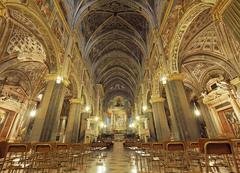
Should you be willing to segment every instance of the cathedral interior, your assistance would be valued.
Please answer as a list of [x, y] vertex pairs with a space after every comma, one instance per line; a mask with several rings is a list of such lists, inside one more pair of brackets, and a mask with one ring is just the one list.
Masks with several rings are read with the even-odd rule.
[[0, 0], [0, 173], [50, 173], [54, 172], [59, 173], [69, 172], [74, 173], [170, 173], [178, 172], [185, 173], [240, 173], [240, 0]]

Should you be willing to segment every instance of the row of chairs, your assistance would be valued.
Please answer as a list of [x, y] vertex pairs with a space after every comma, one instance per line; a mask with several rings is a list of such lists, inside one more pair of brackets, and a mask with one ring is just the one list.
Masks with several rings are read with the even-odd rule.
[[77, 169], [82, 171], [86, 166], [87, 161], [91, 158], [95, 156], [95, 154], [106, 149], [105, 143], [97, 143], [93, 145], [87, 144], [77, 144], [79, 143], [74, 144], [56, 143], [55, 142], [49, 143], [8, 143], [4, 141], [0, 143], [0, 173], [11, 172], [30, 172], [28, 173], [37, 172], [55, 172], [59, 173], [65, 171], [71, 172]]
[[182, 172], [189, 171], [187, 172], [216, 173], [240, 173], [240, 139], [223, 139], [215, 140], [201, 139], [198, 141], [193, 142], [171, 141], [160, 143], [149, 143], [129, 142], [125, 143], [125, 147], [131, 150], [132, 157], [134, 158], [138, 169], [141, 172], [155, 172], [153, 171], [162, 172]]

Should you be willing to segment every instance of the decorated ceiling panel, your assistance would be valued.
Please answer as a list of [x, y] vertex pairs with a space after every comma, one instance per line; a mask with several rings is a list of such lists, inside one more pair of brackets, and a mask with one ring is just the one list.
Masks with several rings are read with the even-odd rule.
[[139, 1], [133, 0], [93, 0], [91, 1], [81, 1], [77, 8], [75, 16], [76, 17], [75, 26], [79, 32], [79, 36], [82, 42], [84, 42], [83, 54], [92, 66], [92, 71], [95, 78], [95, 82], [98, 83], [103, 84], [106, 98], [111, 98], [112, 96], [123, 95], [129, 99], [133, 100], [134, 95], [137, 90], [140, 80], [144, 60], [148, 53], [148, 44], [149, 40], [148, 36], [150, 28], [153, 27], [152, 24], [154, 13], [153, 14], [155, 1], [151, 0], [146, 1], [144, 0]]

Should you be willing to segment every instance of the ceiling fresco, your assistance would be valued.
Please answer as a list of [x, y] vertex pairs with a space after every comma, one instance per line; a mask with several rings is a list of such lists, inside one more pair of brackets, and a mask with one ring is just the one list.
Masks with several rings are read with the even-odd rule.
[[76, 13], [76, 27], [79, 32], [79, 36], [83, 43], [81, 48], [86, 58], [90, 63], [92, 67], [92, 72], [95, 78], [96, 83], [103, 84], [105, 92], [105, 99], [108, 100], [115, 96], [122, 95], [126, 96], [129, 100], [133, 100], [139, 84], [143, 69], [144, 60], [148, 54], [149, 35], [149, 31], [151, 27], [151, 19], [146, 17], [147, 12], [150, 16], [154, 16], [154, 6], [156, 2], [152, 0], [146, 1], [113, 0], [109, 1], [99, 0], [101, 1], [81, 1]]

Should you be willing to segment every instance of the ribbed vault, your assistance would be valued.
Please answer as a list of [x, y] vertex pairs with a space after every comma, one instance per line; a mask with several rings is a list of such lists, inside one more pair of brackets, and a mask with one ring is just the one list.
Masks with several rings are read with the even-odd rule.
[[78, 31], [81, 42], [80, 48], [82, 51], [84, 56], [91, 65], [92, 73], [94, 75], [96, 84], [97, 83], [103, 84], [105, 92], [105, 103], [115, 96], [122, 96], [131, 101], [133, 101], [141, 76], [144, 60], [148, 52], [148, 33], [154, 22], [153, 1], [139, 0], [141, 1], [129, 0], [87, 0], [81, 2], [76, 9], [74, 26]]

